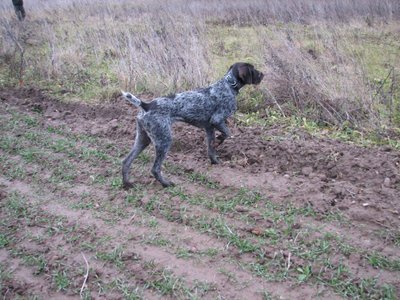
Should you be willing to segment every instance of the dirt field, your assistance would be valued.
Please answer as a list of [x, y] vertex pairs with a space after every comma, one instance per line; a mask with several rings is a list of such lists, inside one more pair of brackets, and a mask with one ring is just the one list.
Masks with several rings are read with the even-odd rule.
[[176, 183], [176, 187], [165, 189], [149, 175], [154, 150], [147, 150], [134, 164], [131, 175], [137, 186], [128, 191], [121, 189], [120, 163], [133, 141], [136, 110], [117, 97], [103, 106], [75, 103], [66, 104], [47, 97], [39, 90], [20, 90], [0, 90], [1, 153], [0, 170], [0, 285], [2, 298], [53, 299], [221, 299], [341, 299], [397, 299], [400, 295], [400, 153], [389, 148], [366, 148], [329, 139], [318, 139], [299, 129], [293, 130], [272, 126], [268, 128], [248, 128], [230, 124], [234, 136], [218, 148], [222, 164], [212, 167], [207, 158], [203, 132], [187, 125], [177, 124], [174, 131], [175, 142], [164, 167], [165, 174]]

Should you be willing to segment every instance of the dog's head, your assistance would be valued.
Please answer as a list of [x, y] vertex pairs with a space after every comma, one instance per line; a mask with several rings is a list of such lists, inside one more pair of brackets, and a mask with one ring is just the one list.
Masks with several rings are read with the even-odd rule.
[[248, 63], [239, 62], [232, 65], [229, 70], [231, 70], [236, 79], [240, 81], [242, 85], [251, 84], [259, 84], [265, 75], [260, 71], [256, 70], [254, 66]]
[[239, 62], [234, 64], [228, 69], [233, 71], [232, 72], [232, 73], [243, 85], [248, 84], [259, 84], [264, 77], [264, 74], [256, 69], [252, 64], [245, 63], [241, 62]]

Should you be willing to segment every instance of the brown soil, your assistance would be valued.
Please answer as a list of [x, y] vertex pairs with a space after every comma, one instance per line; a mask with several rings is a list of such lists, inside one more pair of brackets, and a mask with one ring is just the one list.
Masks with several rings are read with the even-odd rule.
[[[163, 189], [150, 175], [150, 161], [136, 163], [131, 175], [139, 188], [135, 191], [125, 191], [111, 181], [119, 176], [119, 165], [109, 160], [76, 157], [60, 150], [49, 153], [50, 162], [27, 161], [17, 150], [2, 148], [2, 174], [9, 174], [9, 166], [21, 166], [28, 174], [20, 178], [0, 174], [1, 219], [14, 220], [10, 223], [0, 222], [1, 234], [8, 237], [8, 242], [0, 251], [0, 287], [5, 299], [12, 299], [18, 296], [65, 299], [78, 299], [86, 271], [85, 256], [90, 266], [85, 292], [93, 298], [118, 299], [126, 297], [123, 287], [137, 287], [139, 296], [147, 299], [172, 298], [188, 298], [180, 284], [188, 286], [192, 296], [209, 299], [260, 299], [269, 296], [281, 299], [340, 298], [346, 294], [322, 283], [316, 274], [318, 269], [322, 270], [322, 262], [297, 255], [289, 245], [301, 240], [306, 246], [330, 232], [357, 250], [344, 256], [336, 248], [329, 253], [332, 264], [340, 262], [350, 270], [355, 284], [366, 278], [374, 278], [379, 286], [389, 284], [394, 287], [394, 295], [400, 296], [399, 248], [400, 240], [400, 152], [387, 148], [363, 147], [330, 139], [316, 138], [299, 129], [289, 132], [280, 127], [252, 128], [231, 124], [233, 136], [217, 149], [222, 163], [212, 167], [207, 158], [203, 132], [186, 124], [175, 124], [174, 129], [174, 144], [167, 158], [166, 175], [179, 186], [171, 191]], [[69, 135], [76, 137], [82, 135], [96, 138], [96, 144], [82, 138], [74, 147], [93, 147], [121, 160], [128, 152], [135, 133], [135, 110], [118, 97], [102, 105], [60, 102], [35, 89], [16, 90], [0, 90], [2, 126], [12, 121], [15, 114], [37, 118], [40, 122], [28, 130], [48, 134], [54, 141]], [[260, 212], [264, 203], [237, 205], [231, 210], [223, 211], [219, 208], [191, 202], [178, 193], [183, 192], [194, 198], [200, 195], [219, 203], [221, 198], [228, 201], [242, 189], [256, 191], [283, 214], [288, 207], [312, 209], [313, 215], [297, 215], [291, 225]], [[257, 242], [267, 228], [282, 232], [289, 226], [296, 234], [290, 239], [273, 244], [265, 243], [258, 251], [244, 251], [225, 236], [217, 234], [193, 221], [205, 216], [211, 219], [223, 218], [241, 238]], [[13, 219], [7, 211], [7, 201], [17, 194], [23, 196], [34, 218], [30, 219], [20, 214]], [[263, 264], [265, 260], [275, 261], [280, 256], [288, 272], [286, 277], [278, 278], [279, 266], [271, 267], [272, 279], [252, 271], [250, 266]], [[75, 170], [74, 178], [66, 183], [52, 181], [53, 171], [63, 160], [67, 160]], [[367, 260], [368, 253], [378, 253], [398, 265], [394, 267], [372, 266]], [[296, 268], [302, 268], [311, 261], [315, 272], [310, 280], [300, 284]], [[155, 284], [170, 273], [177, 278], [173, 292], [163, 291]], [[13, 137], [24, 136], [26, 125], [15, 124], [13, 130], [1, 133]], [[63, 271], [69, 274], [69, 285], [63, 289], [57, 284], [56, 275]], [[42, 257], [46, 263], [43, 270], [38, 271], [37, 265], [26, 257]], [[117, 253], [117, 258], [102, 259], [101, 253]], [[64, 133], [53, 132], [49, 135], [49, 128], [57, 128]], [[99, 184], [94, 178], [99, 175], [105, 180]], [[216, 250], [214, 255], [203, 254], [211, 249]], [[200, 179], [193, 179], [196, 174], [205, 175]], [[148, 150], [147, 155], [153, 158], [153, 150]], [[131, 203], [126, 202], [129, 197], [137, 199]]]

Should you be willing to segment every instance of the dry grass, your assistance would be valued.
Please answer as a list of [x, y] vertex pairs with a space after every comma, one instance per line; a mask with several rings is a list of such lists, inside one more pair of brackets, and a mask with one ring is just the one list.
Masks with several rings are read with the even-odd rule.
[[[17, 22], [10, 2], [0, 4], [0, 59], [0, 67], [4, 74], [0, 78], [0, 84], [31, 84], [49, 88], [56, 93], [84, 99], [108, 99], [121, 88], [141, 93], [161, 94], [203, 86], [221, 76], [226, 68], [236, 60], [245, 60], [255, 63], [268, 74], [259, 91], [250, 90], [241, 97], [243, 111], [262, 111], [278, 105], [284, 113], [304, 116], [322, 124], [361, 126], [375, 128], [399, 124], [400, 91], [398, 78], [400, 45], [395, 37], [399, 32], [400, 4], [396, 0], [375, 1], [371, 0], [343, 1], [292, 0], [278, 1], [192, 1], [176, 0], [161, 4], [157, 1], [101, 1], [73, 0], [43, 1], [26, 2], [27, 20], [22, 23]], [[236, 33], [230, 36], [228, 30], [232, 30]]]

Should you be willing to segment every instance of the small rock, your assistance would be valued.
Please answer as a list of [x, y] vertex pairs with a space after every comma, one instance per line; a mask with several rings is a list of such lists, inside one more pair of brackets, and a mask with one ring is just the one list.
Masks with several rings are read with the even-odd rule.
[[314, 168], [307, 166], [309, 167], [303, 167], [301, 170], [301, 172], [304, 176], [308, 176], [312, 173], [313, 169]]
[[256, 220], [258, 220], [262, 219], [262, 214], [260, 212], [256, 211], [251, 211], [249, 214], [249, 216]]
[[363, 203], [362, 205], [363, 207], [367, 207], [371, 204], [367, 203]]
[[48, 111], [43, 115], [47, 118], [53, 120], [59, 119], [61, 115], [60, 112], [56, 111]]
[[258, 236], [263, 234], [263, 230], [261, 228], [257, 227], [251, 229], [251, 233], [256, 234], [254, 235], [258, 235]]
[[300, 223], [296, 223], [292, 225], [292, 229], [300, 229], [301, 228], [301, 224]]
[[288, 179], [289, 177], [290, 179], [290, 175], [289, 174], [285, 174], [283, 177]]
[[327, 180], [327, 176], [324, 174], [320, 174], [319, 179], [324, 182], [328, 181]]
[[235, 207], [235, 210], [238, 212], [248, 212], [249, 210], [249, 209], [243, 206], [239, 206], [239, 205]]
[[109, 124], [109, 125], [112, 130], [116, 130], [114, 129], [118, 128], [119, 124], [117, 119], [114, 119], [110, 121]]
[[390, 178], [386, 177], [384, 180], [383, 186], [384, 185], [386, 187], [390, 187], [391, 182]]

